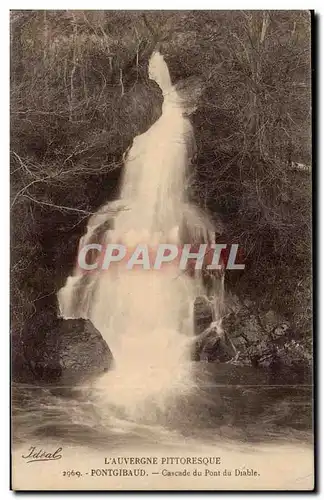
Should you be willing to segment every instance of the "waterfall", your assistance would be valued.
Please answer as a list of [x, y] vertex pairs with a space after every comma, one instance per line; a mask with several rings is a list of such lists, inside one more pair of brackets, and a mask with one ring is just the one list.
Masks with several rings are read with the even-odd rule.
[[[193, 305], [196, 296], [203, 293], [201, 276], [190, 276], [175, 264], [159, 270], [144, 270], [138, 266], [130, 271], [123, 266], [116, 265], [106, 270], [99, 270], [83, 275], [77, 267], [58, 294], [61, 315], [65, 318], [81, 317], [90, 319], [106, 340], [115, 357], [115, 369], [103, 376], [98, 383], [104, 390], [106, 400], [132, 413], [148, 404], [163, 407], [167, 399], [180, 392], [189, 391], [193, 385], [192, 366], [190, 361], [192, 340], [194, 335], [193, 316]], [[213, 227], [205, 216], [187, 202], [185, 193], [186, 169], [195, 145], [193, 129], [185, 110], [185, 102], [172, 84], [167, 65], [159, 52], [154, 52], [149, 63], [149, 76], [160, 86], [164, 99], [161, 116], [149, 130], [135, 138], [125, 160], [125, 168], [120, 197], [117, 202], [107, 204], [89, 219], [87, 230], [79, 245], [95, 241], [103, 243], [115, 242], [122, 243], [129, 248], [145, 243], [152, 247], [160, 243], [181, 244], [206, 241]]]

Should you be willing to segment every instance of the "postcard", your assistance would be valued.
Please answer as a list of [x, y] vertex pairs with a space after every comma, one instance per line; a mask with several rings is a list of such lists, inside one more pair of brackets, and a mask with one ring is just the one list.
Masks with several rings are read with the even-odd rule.
[[10, 18], [11, 46], [11, 288], [12, 490], [19, 491], [308, 491], [314, 490], [312, 276], [312, 113], [311, 109], [312, 19], [311, 11], [232, 11], [12, 10]]

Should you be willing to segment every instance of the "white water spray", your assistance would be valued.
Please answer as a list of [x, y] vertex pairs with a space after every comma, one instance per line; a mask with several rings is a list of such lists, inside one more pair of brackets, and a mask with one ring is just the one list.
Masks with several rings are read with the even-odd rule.
[[[175, 265], [169, 265], [161, 270], [126, 270], [124, 266], [115, 265], [107, 271], [98, 271], [84, 276], [76, 269], [58, 295], [61, 313], [64, 318], [78, 317], [89, 318], [104, 337], [113, 353], [115, 361], [115, 369], [102, 377], [99, 383], [105, 390], [105, 398], [111, 403], [123, 407], [132, 414], [150, 403], [163, 407], [167, 399], [175, 393], [189, 391], [193, 384], [191, 373], [190, 353], [193, 335], [193, 305], [195, 297], [202, 292], [201, 278], [189, 276]], [[164, 99], [161, 116], [147, 132], [135, 138], [125, 163], [125, 171], [120, 199], [115, 206], [108, 204], [89, 220], [87, 232], [82, 239], [82, 245], [93, 240], [96, 232], [111, 216], [111, 211], [115, 209], [114, 228], [101, 234], [101, 243], [118, 242], [130, 247], [145, 243], [151, 246], [160, 243], [183, 244], [201, 238], [206, 241], [208, 230], [213, 229], [208, 221], [202, 219], [197, 210], [186, 203], [184, 189], [186, 169], [194, 143], [194, 134], [189, 118], [185, 116], [182, 98], [172, 85], [168, 68], [161, 54], [157, 52], [152, 55], [149, 65], [149, 75], [161, 88]], [[192, 240], [182, 242], [184, 234]]]

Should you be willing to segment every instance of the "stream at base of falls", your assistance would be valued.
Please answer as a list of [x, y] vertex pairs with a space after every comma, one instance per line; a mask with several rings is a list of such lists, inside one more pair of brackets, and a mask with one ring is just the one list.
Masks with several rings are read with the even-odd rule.
[[[93, 387], [44, 387], [13, 385], [13, 414], [12, 420], [14, 440], [12, 451], [15, 466], [13, 478], [23, 478], [20, 489], [51, 490], [194, 490], [312, 490], [314, 483], [314, 454], [312, 424], [312, 391], [311, 379], [302, 383], [292, 375], [276, 376], [254, 368], [196, 362], [193, 366], [195, 384], [191, 393], [179, 394], [169, 401], [164, 408], [147, 405], [133, 419], [125, 414], [125, 409], [107, 403], [102, 391]], [[58, 460], [28, 462], [25, 457], [32, 452], [54, 452], [57, 449], [62, 458]], [[220, 465], [186, 465], [194, 460], [217, 460], [212, 457], [218, 457]], [[146, 460], [145, 456], [154, 461], [155, 465], [129, 465], [128, 460]]]
[[63, 443], [67, 445], [79, 445], [97, 448], [128, 446], [158, 444], [165, 446], [174, 446], [176, 441], [184, 438], [210, 444], [222, 441], [229, 441], [261, 443], [276, 440], [296, 440], [307, 443], [312, 441], [312, 390], [311, 381], [301, 384], [291, 376], [275, 376], [254, 368], [215, 364], [193, 363], [196, 383], [190, 394], [183, 395], [179, 394], [167, 403], [165, 408], [147, 407], [133, 419], [126, 415], [122, 408], [107, 404], [100, 390], [93, 387], [68, 387], [38, 386], [13, 384], [13, 426], [15, 439], [14, 446], [39, 442], [43, 440]]

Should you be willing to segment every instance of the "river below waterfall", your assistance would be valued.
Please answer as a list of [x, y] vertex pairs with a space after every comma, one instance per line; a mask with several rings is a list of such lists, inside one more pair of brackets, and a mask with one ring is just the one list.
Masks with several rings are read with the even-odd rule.
[[[163, 410], [147, 406], [141, 417], [132, 420], [126, 416], [121, 408], [106, 404], [99, 389], [91, 387], [65, 387], [14, 385], [12, 402], [15, 464], [25, 466], [21, 455], [27, 455], [31, 446], [53, 451], [60, 446], [65, 460], [70, 461], [64, 467], [64, 460], [49, 464], [44, 462], [29, 464], [35, 468], [55, 465], [61, 475], [64, 468], [82, 468], [79, 461], [87, 463], [87, 468], [104, 468], [104, 457], [119, 456], [190, 456], [199, 454], [206, 456], [220, 456], [227, 466], [237, 471], [241, 467], [257, 467], [261, 472], [261, 479], [257, 478], [249, 485], [252, 489], [267, 487], [267, 467], [271, 464], [269, 476], [269, 489], [277, 488], [306, 489], [312, 484], [313, 453], [312, 444], [312, 389], [311, 380], [301, 383], [295, 376], [287, 374], [280, 377], [261, 370], [230, 365], [195, 363], [194, 368], [196, 382], [191, 394], [174, 398]], [[238, 489], [238, 477], [230, 478], [206, 477], [204, 485], [207, 489]], [[87, 487], [120, 489], [114, 482], [116, 478], [96, 477], [96, 481], [87, 474]], [[177, 478], [172, 477], [159, 483], [160, 489], [188, 487]], [[139, 480], [137, 488], [133, 481], [131, 489], [146, 489]], [[36, 481], [33, 488], [38, 489], [44, 480], [46, 484], [46, 474], [40, 482]], [[86, 484], [81, 481], [72, 488], [82, 489]], [[122, 488], [127, 488], [127, 477], [120, 484]], [[163, 469], [157, 474], [150, 478], [156, 482]], [[63, 488], [70, 489], [72, 483], [67, 481]], [[173, 467], [169, 470], [183, 470], [184, 466]], [[156, 487], [157, 483], [149, 482], [147, 487]], [[274, 481], [276, 466], [279, 472]], [[198, 483], [192, 485], [188, 480], [194, 490]]]

